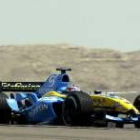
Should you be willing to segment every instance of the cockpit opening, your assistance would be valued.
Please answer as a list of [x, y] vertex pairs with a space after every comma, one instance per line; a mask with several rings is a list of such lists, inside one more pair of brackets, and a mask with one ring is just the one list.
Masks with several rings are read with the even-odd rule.
[[70, 82], [70, 80], [68, 75], [64, 75], [62, 78], [62, 82]]

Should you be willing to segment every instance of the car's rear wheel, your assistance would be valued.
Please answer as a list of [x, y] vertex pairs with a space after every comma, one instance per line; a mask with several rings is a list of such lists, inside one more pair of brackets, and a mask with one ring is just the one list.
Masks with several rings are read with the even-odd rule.
[[138, 95], [135, 99], [133, 104], [140, 112], [140, 95]]
[[79, 91], [75, 91], [70, 93], [69, 94], [66, 99], [62, 107], [62, 115], [63, 121], [65, 125], [88, 125], [90, 124], [91, 126], [90, 119], [91, 115], [93, 111], [93, 102], [89, 95], [86, 93], [81, 91], [77, 92]]
[[0, 93], [0, 123], [3, 124], [9, 124], [9, 123], [11, 119], [11, 109], [8, 104], [6, 100], [6, 98], [8, 98], [6, 94], [2, 93]]
[[140, 128], [140, 122], [137, 122], [134, 124], [135, 128]]

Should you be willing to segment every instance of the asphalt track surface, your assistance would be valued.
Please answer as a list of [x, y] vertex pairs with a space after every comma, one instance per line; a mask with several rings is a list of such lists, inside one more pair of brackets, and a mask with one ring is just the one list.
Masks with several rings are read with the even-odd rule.
[[128, 126], [122, 129], [112, 128], [105, 128], [87, 127], [89, 128], [83, 127], [74, 127], [56, 126], [28, 126], [15, 126], [11, 125], [7, 126], [2, 126], [1, 124], [0, 129], [0, 140], [139, 140], [140, 136], [140, 130], [138, 129], [133, 128], [132, 126]]

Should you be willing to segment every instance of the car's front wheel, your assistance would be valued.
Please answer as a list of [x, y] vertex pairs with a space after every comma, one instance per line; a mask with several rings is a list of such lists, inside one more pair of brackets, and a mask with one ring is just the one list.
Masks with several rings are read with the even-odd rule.
[[138, 122], [134, 124], [135, 128], [140, 128], [140, 122]]
[[135, 99], [133, 104], [140, 112], [140, 95], [138, 95]]
[[91, 124], [90, 122], [90, 118], [93, 111], [93, 104], [92, 100], [88, 94], [84, 92], [80, 91], [76, 91], [69, 93], [69, 94], [66, 99], [62, 107], [62, 115], [63, 121], [65, 125], [87, 125]]

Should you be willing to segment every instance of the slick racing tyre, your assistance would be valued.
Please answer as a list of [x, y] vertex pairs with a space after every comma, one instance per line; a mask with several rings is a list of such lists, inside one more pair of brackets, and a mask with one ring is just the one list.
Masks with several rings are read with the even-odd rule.
[[140, 119], [139, 122], [137, 122], [134, 124], [135, 128], [140, 128]]
[[90, 121], [90, 117], [93, 111], [93, 102], [89, 95], [87, 93], [80, 91], [73, 91], [75, 92], [70, 92], [65, 101], [62, 107], [62, 118], [65, 125], [89, 125], [89, 124], [91, 125]]
[[8, 98], [6, 94], [2, 93], [0, 93], [0, 123], [3, 124], [9, 124], [11, 117], [11, 109], [8, 104], [6, 100], [6, 98]]
[[140, 95], [138, 95], [135, 99], [133, 104], [140, 112]]

